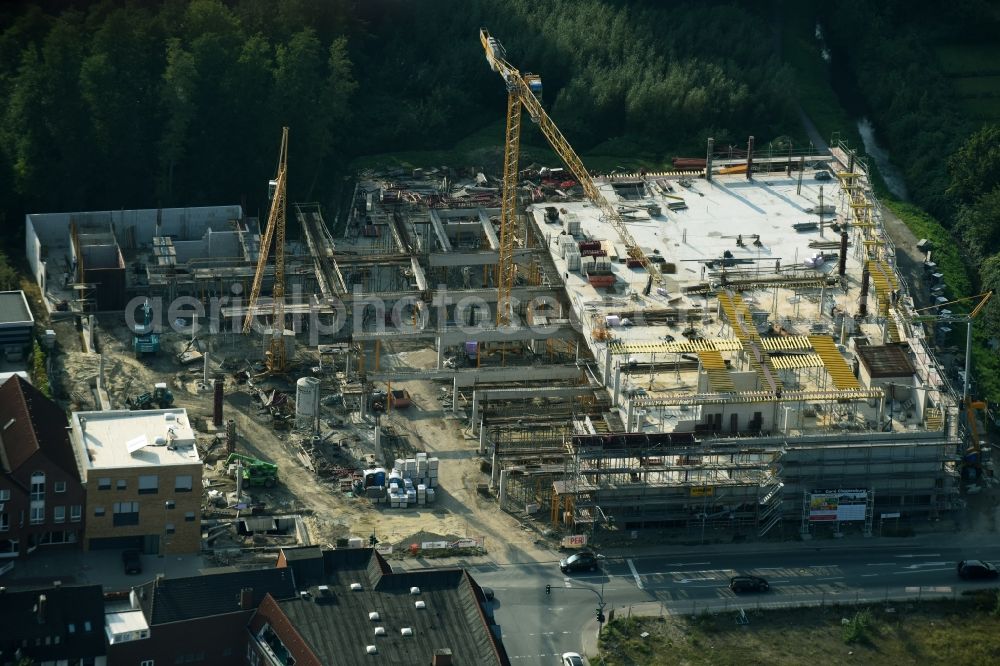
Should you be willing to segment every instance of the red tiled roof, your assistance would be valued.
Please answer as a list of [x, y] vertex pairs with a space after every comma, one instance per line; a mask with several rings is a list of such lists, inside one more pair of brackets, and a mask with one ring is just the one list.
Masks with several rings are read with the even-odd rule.
[[12, 471], [16, 470], [39, 450], [53, 463], [79, 481], [80, 476], [67, 428], [68, 422], [65, 413], [59, 406], [22, 378], [15, 375], [0, 385], [0, 446], [4, 447], [5, 457]]

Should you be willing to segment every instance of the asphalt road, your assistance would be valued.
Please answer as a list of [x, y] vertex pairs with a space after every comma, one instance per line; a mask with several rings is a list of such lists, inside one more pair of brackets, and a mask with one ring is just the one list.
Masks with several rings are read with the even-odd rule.
[[[957, 561], [971, 557], [1000, 562], [1000, 544], [982, 544], [971, 551], [950, 545], [946, 535], [942, 535], [942, 547], [893, 545], [858, 548], [819, 548], [799, 547], [786, 551], [648, 555], [632, 558], [610, 556], [601, 572], [563, 576], [556, 563], [477, 566], [469, 570], [480, 584], [495, 589], [496, 600], [491, 605], [508, 653], [515, 664], [556, 664], [564, 651], [582, 651], [581, 631], [588, 623], [592, 628], [600, 592], [608, 609], [658, 601], [668, 613], [697, 613], [704, 610], [731, 611], [761, 607], [818, 603], [849, 603], [913, 597], [954, 596], [985, 583], [959, 581], [955, 571]], [[754, 574], [766, 578], [772, 586], [769, 593], [736, 595], [727, 588], [729, 578], [738, 574]], [[546, 584], [551, 585], [551, 595], [545, 592]]]

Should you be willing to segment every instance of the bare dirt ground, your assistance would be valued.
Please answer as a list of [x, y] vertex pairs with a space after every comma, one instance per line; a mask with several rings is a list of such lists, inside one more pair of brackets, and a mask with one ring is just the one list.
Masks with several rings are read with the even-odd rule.
[[[497, 508], [496, 502], [477, 494], [477, 484], [489, 480], [479, 469], [478, 440], [465, 431], [463, 423], [441, 408], [439, 386], [422, 380], [393, 384], [392, 389], [406, 388], [412, 395], [413, 406], [384, 415], [381, 421], [408, 439], [413, 448], [441, 459], [435, 504], [398, 510], [341, 492], [339, 485], [313, 475], [299, 457], [299, 442], [308, 434], [274, 430], [269, 416], [261, 413], [248, 391], [227, 378], [223, 418], [236, 420], [239, 450], [279, 464], [280, 485], [273, 489], [252, 489], [255, 500], [265, 502], [268, 514], [302, 513], [313, 544], [334, 544], [339, 537], [376, 535], [382, 543], [401, 549], [434, 535], [448, 538], [483, 537], [490, 558], [500, 563], [550, 560], [556, 555], [537, 540], [537, 534]], [[173, 357], [186, 340], [173, 332], [163, 335], [161, 353], [138, 359], [131, 353], [131, 335], [123, 320], [102, 317], [96, 338], [105, 358], [105, 385], [114, 409], [124, 409], [126, 397], [150, 390], [156, 382], [167, 382], [174, 394], [176, 406], [186, 408], [194, 424], [203, 430], [198, 442], [207, 449], [215, 435], [208, 431], [212, 408], [211, 392], [202, 384], [203, 364], [180, 365]], [[55, 322], [60, 351], [54, 357], [53, 376], [70, 410], [96, 409], [92, 388], [99, 372], [99, 355], [84, 352], [79, 332], [72, 321]], [[374, 421], [357, 422], [341, 409], [323, 407], [323, 421], [333, 418], [344, 424], [330, 441], [344, 440], [356, 460], [374, 452]], [[400, 363], [413, 367], [431, 367], [437, 355], [426, 349], [383, 355], [383, 368]], [[210, 358], [210, 375], [220, 374], [221, 355]], [[294, 396], [294, 383], [278, 380], [273, 384]], [[222, 475], [222, 462], [214, 462], [208, 477]], [[232, 358], [226, 366], [226, 376], [242, 359]], [[217, 446], [210, 461], [223, 453]], [[334, 387], [324, 386], [324, 395]]]

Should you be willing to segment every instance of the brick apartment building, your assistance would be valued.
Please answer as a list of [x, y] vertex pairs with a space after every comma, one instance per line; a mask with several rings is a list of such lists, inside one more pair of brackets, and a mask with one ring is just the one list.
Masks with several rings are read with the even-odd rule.
[[147, 554], [161, 555], [199, 552], [201, 538], [200, 515], [202, 490], [202, 463], [195, 442], [194, 432], [185, 409], [163, 409], [143, 411], [78, 412], [73, 414], [71, 437], [79, 459], [84, 461], [87, 517], [84, 544], [85, 550], [135, 548]]
[[106, 627], [109, 663], [113, 666], [141, 666], [189, 663], [216, 666], [240, 666], [246, 663], [247, 642], [246, 625], [262, 600], [268, 596], [279, 599], [293, 598], [296, 592], [291, 570], [272, 568], [210, 574], [176, 579], [160, 578], [134, 588], [126, 599], [106, 602]]
[[44, 589], [31, 589], [12, 591], [0, 587], [0, 666], [19, 666], [27, 660], [37, 666], [103, 666], [107, 663], [104, 633], [104, 600], [101, 585], [73, 586], [55, 585]]
[[76, 456], [67, 431], [67, 419], [62, 409], [23, 378], [13, 375], [0, 386], [0, 567], [8, 560], [28, 555], [41, 546], [79, 547], [85, 525], [84, 512], [85, 497], [81, 462]]
[[315, 547], [282, 550], [277, 566], [293, 569], [299, 595], [282, 601], [268, 594], [249, 623], [249, 666], [274, 666], [294, 663], [299, 666], [398, 664], [422, 664], [438, 666], [511, 666], [481, 588], [465, 570], [456, 568], [432, 569], [394, 573], [382, 557], [370, 549], [322, 551]]

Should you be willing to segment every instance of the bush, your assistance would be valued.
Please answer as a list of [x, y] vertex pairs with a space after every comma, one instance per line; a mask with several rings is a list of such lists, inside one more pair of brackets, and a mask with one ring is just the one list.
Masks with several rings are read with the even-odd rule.
[[856, 612], [854, 616], [844, 624], [843, 631], [844, 642], [849, 644], [867, 641], [869, 637], [867, 636], [868, 629], [873, 625], [873, 617], [870, 609], [864, 609]]
[[39, 342], [36, 339], [33, 344], [32, 357], [32, 368], [31, 375], [33, 385], [47, 397], [52, 398], [46, 364], [46, 356]]

